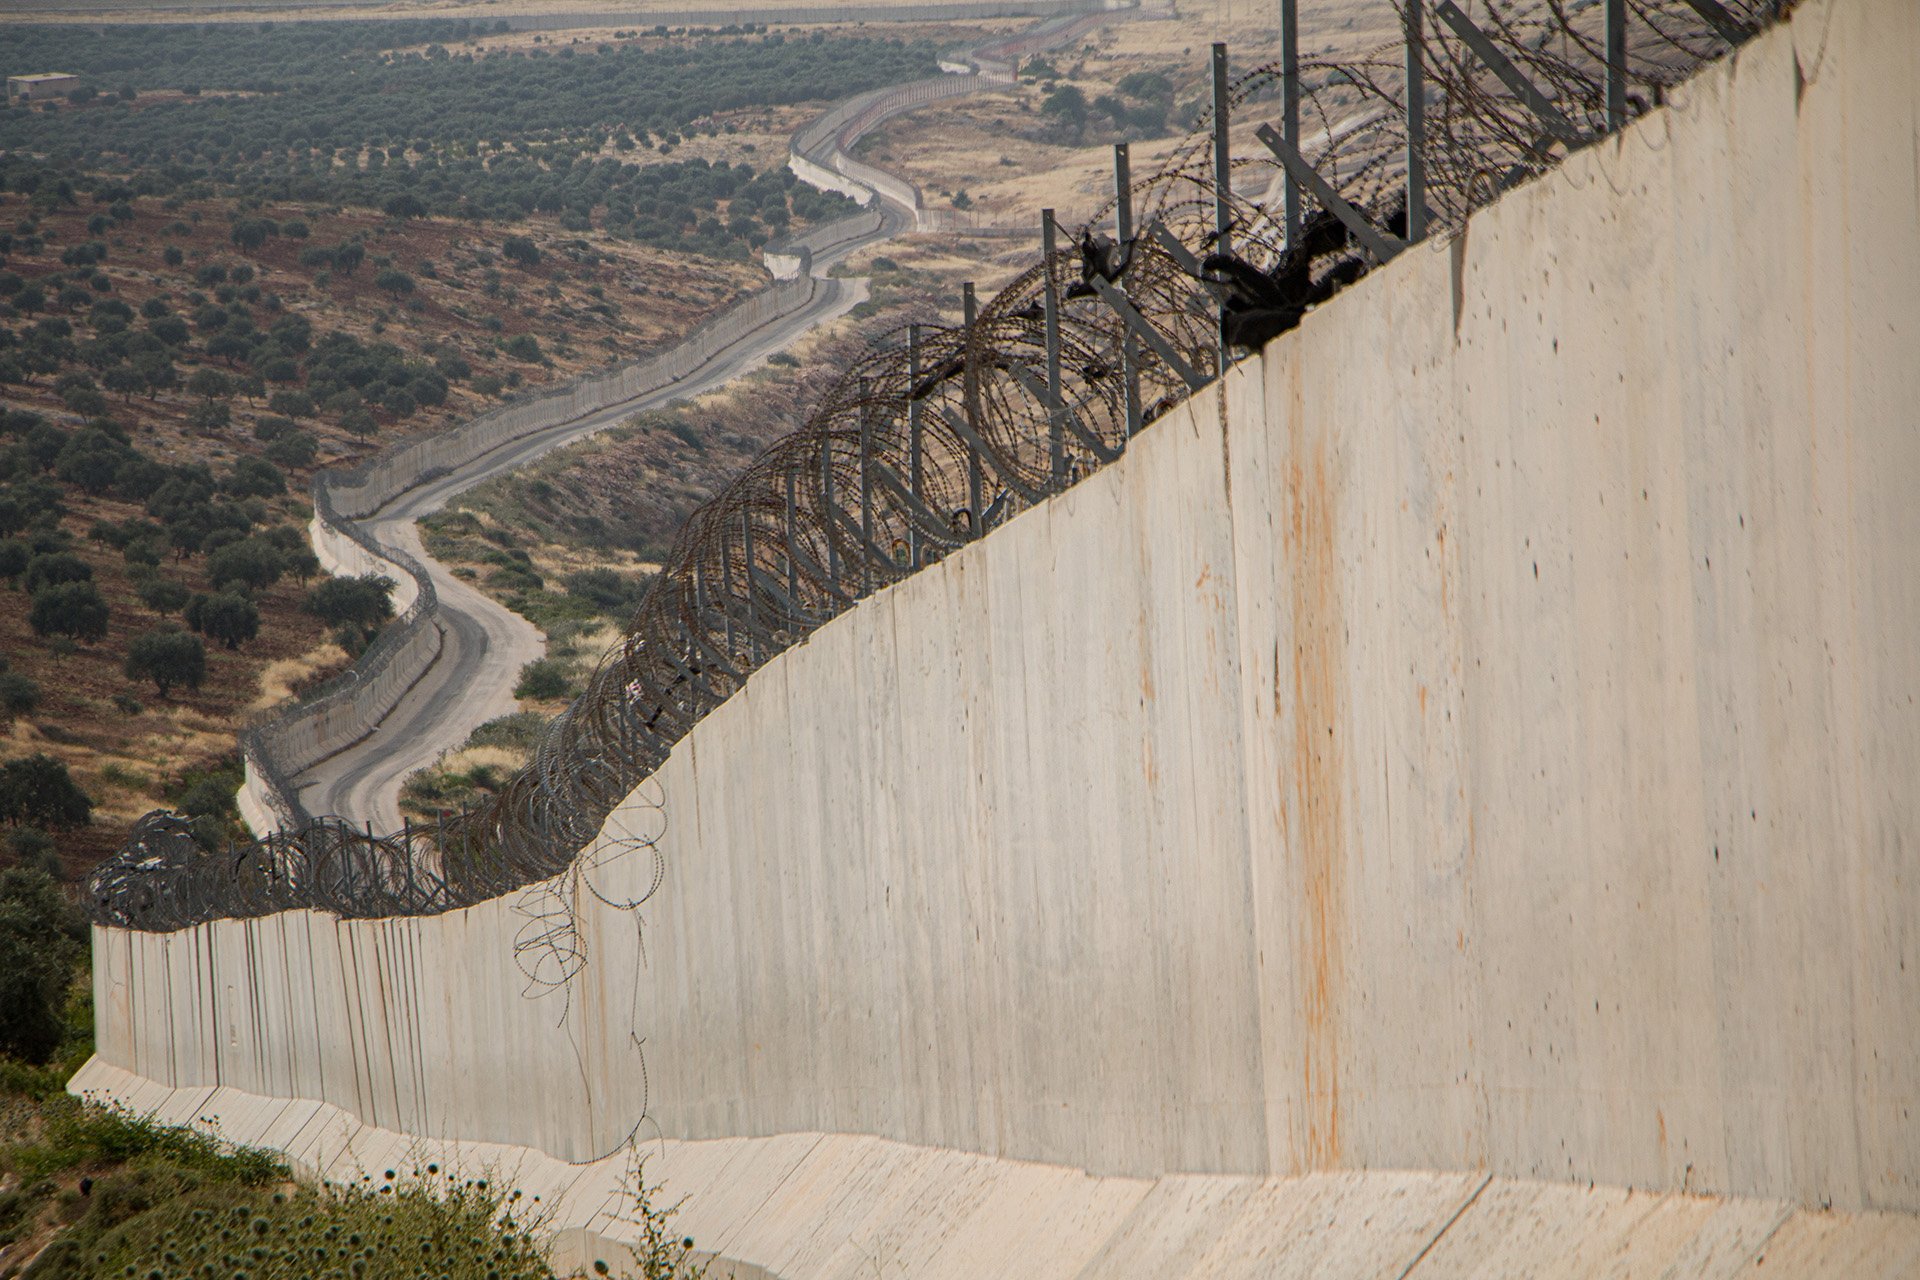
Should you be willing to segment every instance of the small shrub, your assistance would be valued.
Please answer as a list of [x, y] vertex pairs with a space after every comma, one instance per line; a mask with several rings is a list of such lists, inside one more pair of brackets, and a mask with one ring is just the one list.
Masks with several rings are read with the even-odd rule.
[[546, 701], [573, 697], [574, 690], [566, 665], [555, 660], [543, 658], [530, 662], [523, 667], [514, 693], [517, 698]]
[[92, 801], [72, 780], [64, 764], [42, 753], [0, 764], [0, 821], [16, 824], [25, 823], [60, 829], [84, 826], [91, 821]]
[[[84, 918], [45, 871], [19, 867], [0, 872], [0, 1053], [31, 1063], [45, 1063], [60, 1046], [65, 1030], [62, 1014], [73, 973], [85, 955], [87, 930]], [[16, 1147], [7, 1162], [22, 1185], [30, 1185], [43, 1177]]]
[[26, 675], [16, 672], [0, 672], [0, 712], [10, 718], [30, 714], [40, 702], [41, 690], [38, 683]]
[[530, 751], [537, 745], [548, 722], [547, 718], [536, 712], [517, 712], [485, 722], [471, 733], [465, 744], [467, 748], [492, 747]]
[[[363, 644], [394, 615], [390, 595], [395, 584], [387, 577], [369, 575], [355, 578], [331, 578], [317, 585], [303, 604], [303, 608], [330, 626], [344, 630]], [[349, 650], [358, 646], [348, 643]]]
[[264, 451], [267, 460], [282, 468], [303, 468], [312, 464], [317, 454], [317, 443], [314, 437], [308, 433], [296, 430], [283, 435], [271, 442]]
[[184, 616], [190, 627], [208, 638], [223, 643], [227, 649], [234, 650], [257, 635], [260, 622], [259, 610], [243, 592], [226, 590], [207, 596], [194, 596], [187, 605]]

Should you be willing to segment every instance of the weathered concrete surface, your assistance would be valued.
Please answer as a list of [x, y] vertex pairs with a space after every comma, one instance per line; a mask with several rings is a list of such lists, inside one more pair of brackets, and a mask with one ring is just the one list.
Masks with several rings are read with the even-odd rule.
[[650, 1140], [594, 1163], [573, 1166], [525, 1148], [435, 1141], [366, 1126], [326, 1104], [262, 1097], [227, 1088], [168, 1090], [94, 1061], [74, 1086], [234, 1141], [275, 1146], [309, 1176], [343, 1182], [416, 1177], [434, 1163], [450, 1178], [482, 1177], [571, 1226], [552, 1233], [555, 1263], [562, 1268], [628, 1261], [636, 1169], [661, 1205], [682, 1204], [672, 1228], [714, 1259], [714, 1274], [749, 1280], [868, 1280], [875, 1276], [939, 1280], [1476, 1280], [1491, 1277], [1569, 1280], [1592, 1278], [1894, 1280], [1920, 1273], [1920, 1219], [1900, 1214], [1848, 1214], [1797, 1209], [1787, 1203], [1499, 1179], [1482, 1173], [1336, 1172], [1285, 1178], [1179, 1175], [1154, 1180], [1090, 1176], [1075, 1169], [916, 1147], [875, 1137], [810, 1133], [703, 1141]]
[[[302, 913], [165, 935], [97, 934], [101, 1057], [153, 1080], [329, 1101], [371, 1125], [594, 1159], [620, 1148], [641, 1117], [679, 1139], [844, 1132], [1145, 1179], [1180, 1172], [1255, 1177], [1401, 1167], [1920, 1212], [1920, 705], [1920, 125], [1920, 11], [1907, 0], [1814, 0], [1646, 120], [1474, 218], [1467, 234], [1405, 254], [1138, 439], [1123, 461], [823, 629], [700, 724], [649, 788], [666, 799], [666, 885], [637, 916], [602, 906], [650, 884], [651, 801], [629, 803], [608, 823], [589, 882], [430, 919], [348, 923]], [[553, 901], [571, 902], [588, 962], [566, 996], [531, 999], [513, 948], [547, 929]], [[1827, 1258], [1814, 1226], [1793, 1247]]]

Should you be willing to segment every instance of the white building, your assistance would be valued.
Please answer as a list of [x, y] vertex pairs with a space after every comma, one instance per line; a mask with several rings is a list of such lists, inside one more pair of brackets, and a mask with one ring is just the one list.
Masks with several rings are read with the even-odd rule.
[[17, 101], [35, 101], [64, 96], [71, 90], [80, 86], [79, 76], [66, 73], [41, 73], [7, 77], [7, 96], [9, 103]]

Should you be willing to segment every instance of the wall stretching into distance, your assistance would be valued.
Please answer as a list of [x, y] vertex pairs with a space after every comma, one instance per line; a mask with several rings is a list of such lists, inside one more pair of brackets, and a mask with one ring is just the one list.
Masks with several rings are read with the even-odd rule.
[[[424, 481], [474, 461], [499, 448], [657, 390], [696, 371], [739, 339], [807, 306], [818, 292], [809, 276], [812, 256], [871, 236], [889, 216], [876, 207], [816, 227], [781, 245], [768, 245], [763, 261], [775, 282], [705, 321], [678, 344], [633, 363], [582, 375], [491, 410], [448, 432], [403, 438], [349, 471], [317, 475], [310, 541], [328, 572], [379, 573], [394, 580], [396, 619], [355, 666], [322, 692], [291, 708], [277, 709], [241, 734], [246, 776], [236, 804], [256, 836], [308, 822], [297, 779], [303, 771], [366, 738], [440, 657], [444, 639], [437, 597], [422, 567], [407, 554], [381, 545], [356, 524]], [[844, 155], [860, 134], [907, 107], [968, 92], [998, 81], [970, 75], [937, 77], [849, 98], [795, 134], [792, 144], [794, 170], [812, 184], [872, 201], [876, 192], [854, 180], [863, 175], [882, 186], [895, 202], [918, 212], [919, 194], [911, 184]], [[1105, 19], [1077, 4], [1042, 4], [1051, 16], [1026, 31], [989, 41], [973, 51], [986, 59], [1016, 57], [1074, 38]], [[838, 165], [854, 177], [843, 177], [800, 156], [807, 138], [823, 163]]]
[[[634, 398], [688, 376], [737, 340], [809, 304], [816, 288], [813, 279], [799, 274], [751, 294], [705, 322], [683, 341], [634, 363], [576, 377], [520, 401], [503, 405], [448, 431], [402, 439], [348, 472], [325, 472], [316, 478], [310, 540], [324, 569], [331, 573], [379, 574], [393, 579], [396, 619], [347, 674], [325, 693], [273, 713], [241, 735], [246, 777], [236, 803], [257, 836], [305, 822], [295, 778], [302, 771], [366, 738], [437, 659], [444, 643], [437, 602], [422, 568], [403, 552], [385, 551], [354, 524], [425, 480], [529, 436]], [[815, 229], [812, 234], [823, 246], [862, 234], [873, 224], [869, 215], [855, 215]]]
[[568, 996], [523, 994], [547, 897], [536, 892], [437, 917], [345, 922], [305, 912], [164, 934], [96, 933], [101, 1058], [151, 1080], [324, 1100], [386, 1129], [531, 1146], [576, 1161], [618, 1148], [644, 1111], [673, 1138], [836, 1130], [1129, 1175], [1421, 1167], [1920, 1211], [1920, 501], [1920, 11], [1907, 0], [1808, 0], [1792, 20], [1675, 92], [1668, 106], [1474, 217], [1465, 234], [1405, 253], [1137, 439], [1124, 460], [828, 625], [702, 722], [602, 834], [590, 887], [615, 900], [647, 886], [652, 860], [630, 846], [664, 799], [666, 884], [636, 917], [563, 877], [589, 961]]

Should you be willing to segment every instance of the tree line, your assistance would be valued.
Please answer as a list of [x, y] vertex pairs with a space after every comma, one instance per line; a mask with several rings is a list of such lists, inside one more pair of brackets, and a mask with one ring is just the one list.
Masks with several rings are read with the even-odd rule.
[[[790, 219], [819, 220], [847, 211], [844, 199], [798, 185], [776, 155], [766, 171], [702, 160], [634, 162], [644, 148], [668, 155], [692, 134], [726, 130], [713, 117], [737, 109], [837, 98], [935, 72], [936, 48], [927, 40], [769, 36], [483, 52], [430, 43], [424, 53], [381, 50], [363, 24], [276, 25], [268, 34], [221, 23], [198, 29], [190, 48], [178, 28], [23, 28], [0, 59], [10, 74], [50, 64], [79, 71], [98, 92], [89, 104], [0, 110], [0, 150], [49, 157], [52, 178], [17, 165], [12, 188], [34, 194], [80, 167], [107, 169], [126, 177], [131, 193], [154, 195], [222, 190], [242, 198], [358, 205], [415, 213], [512, 222], [537, 212], [560, 214], [574, 230], [599, 222], [615, 233], [662, 247], [736, 257], [786, 230]], [[406, 33], [382, 26], [382, 41], [461, 39], [473, 29], [457, 23], [414, 23]], [[245, 90], [252, 96], [189, 97], [142, 103], [142, 91], [204, 85]]]

